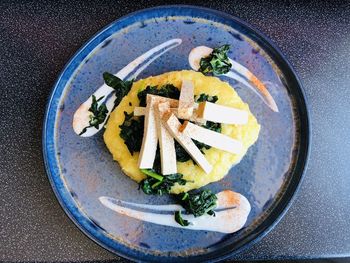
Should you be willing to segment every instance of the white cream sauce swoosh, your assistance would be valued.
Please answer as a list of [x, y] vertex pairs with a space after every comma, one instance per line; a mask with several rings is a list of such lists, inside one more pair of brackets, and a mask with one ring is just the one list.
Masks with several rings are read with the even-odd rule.
[[[275, 101], [266, 87], [268, 83], [266, 82], [264, 83], [257, 78], [251, 71], [242, 65], [235, 61], [229, 58], [232, 65], [231, 70], [227, 73], [222, 75], [233, 79], [249, 88], [261, 98], [266, 105], [270, 107], [273, 111], [278, 112], [278, 107]], [[201, 58], [206, 57], [212, 53], [213, 49], [205, 46], [197, 46], [190, 51], [189, 58], [189, 63], [192, 69], [199, 70], [200, 66], [200, 62]]]
[[[226, 190], [217, 194], [218, 200], [218, 205], [215, 209], [215, 217], [213, 216], [206, 215], [199, 217], [183, 214], [183, 218], [190, 221], [191, 225], [183, 227], [176, 222], [174, 218], [174, 214], [162, 214], [157, 212], [171, 211], [172, 212], [184, 210], [181, 206], [172, 204], [168, 205], [156, 205], [140, 204], [123, 201], [109, 197], [102, 196], [98, 198], [102, 204], [112, 210], [120, 214], [144, 221], [160, 225], [180, 228], [192, 230], [204, 230], [225, 233], [232, 233], [241, 229], [245, 224], [251, 208], [247, 199], [242, 195], [232, 191]], [[147, 212], [134, 209], [125, 206], [134, 207], [144, 209], [150, 209], [155, 211], [153, 212]]]
[[[140, 56], [131, 62], [117, 73], [114, 75], [121, 79], [125, 79], [128, 76], [127, 80], [134, 79], [147, 67], [155, 60], [162, 55], [170, 50], [174, 48], [182, 43], [182, 39], [171, 39], [151, 49]], [[91, 105], [92, 101], [92, 94], [76, 111], [73, 117], [73, 128], [76, 134], [79, 134], [83, 129], [89, 125], [89, 123], [91, 112], [88, 111]], [[86, 132], [81, 135], [83, 137], [88, 137], [92, 136], [102, 129], [110, 113], [114, 106], [114, 102], [116, 97], [114, 92], [113, 95], [107, 100], [106, 104], [108, 111], [107, 116], [104, 123], [100, 124], [99, 129], [93, 128], [95, 127], [88, 128]], [[105, 102], [108, 97], [114, 90], [110, 87], [104, 84], [97, 90], [93, 94], [97, 99], [103, 96], [105, 98], [99, 101], [99, 105]], [[136, 72], [129, 76], [134, 70]]]

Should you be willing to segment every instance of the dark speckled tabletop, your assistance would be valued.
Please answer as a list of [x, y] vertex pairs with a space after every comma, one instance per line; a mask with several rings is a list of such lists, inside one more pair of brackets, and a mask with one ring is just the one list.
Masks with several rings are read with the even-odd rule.
[[[66, 62], [95, 32], [124, 14], [147, 7], [164, 4], [165, 1], [95, 1], [77, 1], [0, 1], [0, 87], [1, 91], [0, 172], [0, 261], [104, 261], [118, 258], [97, 245], [78, 230], [61, 209], [52, 191], [45, 173], [41, 150], [41, 132], [46, 101], [56, 78]], [[312, 128], [312, 144], [309, 164], [302, 186], [294, 203], [280, 223], [260, 242], [234, 259], [350, 257], [350, 171], [349, 167], [350, 141], [350, 1], [311, 1], [307, 3], [297, 3], [277, 1], [242, 1], [189, 1], [181, 3], [202, 5], [227, 12], [243, 19], [270, 37], [288, 58], [296, 70], [304, 86], [310, 109]]]

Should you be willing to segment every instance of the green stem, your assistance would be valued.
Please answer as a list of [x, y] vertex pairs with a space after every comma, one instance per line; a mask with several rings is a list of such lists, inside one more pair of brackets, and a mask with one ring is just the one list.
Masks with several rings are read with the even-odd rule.
[[159, 181], [155, 183], [150, 187], [153, 189], [155, 188], [163, 182]]
[[147, 175], [156, 179], [161, 182], [163, 181], [164, 177], [150, 170], [146, 169], [140, 169], [142, 173], [146, 174]]
[[181, 200], [186, 200], [189, 196], [189, 195], [186, 191], [186, 194], [185, 192]]

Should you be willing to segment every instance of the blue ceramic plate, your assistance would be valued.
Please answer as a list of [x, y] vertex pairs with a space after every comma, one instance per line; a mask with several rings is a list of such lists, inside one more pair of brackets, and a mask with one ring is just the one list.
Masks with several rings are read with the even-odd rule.
[[[214, 10], [190, 6], [170, 6], [144, 10], [125, 16], [103, 29], [78, 51], [66, 66], [55, 85], [48, 103], [43, 132], [43, 149], [47, 173], [53, 189], [62, 207], [76, 225], [89, 237], [108, 250], [127, 258], [146, 261], [170, 262], [218, 260], [238, 252], [262, 237], [277, 223], [288, 207], [300, 183], [307, 158], [309, 142], [309, 121], [303, 93], [298, 80], [289, 64], [274, 45], [263, 35], [239, 19]], [[208, 185], [215, 193], [228, 188], [241, 193], [250, 201], [252, 209], [245, 227], [236, 233], [232, 234], [171, 228], [144, 222], [120, 215], [105, 207], [97, 199], [101, 196], [109, 196], [128, 201], [140, 203], [170, 203], [166, 197], [147, 196], [138, 190], [138, 185], [122, 173], [105, 146], [101, 132], [94, 137], [82, 138], [76, 135], [72, 128], [72, 118], [75, 111], [97, 88], [103, 84], [102, 73], [106, 71], [115, 73], [135, 58], [157, 45], [172, 38], [181, 38], [183, 42], [151, 64], [138, 78], [141, 78], [174, 70], [189, 69], [188, 58], [189, 51], [194, 47], [200, 45], [215, 47], [225, 44], [231, 44], [230, 57], [247, 67], [260, 79], [270, 83], [269, 90], [276, 101], [280, 111], [276, 113], [270, 110], [254, 92], [238, 85], [233, 80], [222, 78], [233, 86], [245, 102], [249, 103], [251, 110], [262, 126], [258, 141], [253, 145], [240, 163], [232, 168], [229, 174], [222, 181]]]

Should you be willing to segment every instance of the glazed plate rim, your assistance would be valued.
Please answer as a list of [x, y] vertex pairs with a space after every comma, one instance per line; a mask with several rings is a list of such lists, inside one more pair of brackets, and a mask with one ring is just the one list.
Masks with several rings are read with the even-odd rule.
[[[291, 205], [300, 187], [307, 165], [311, 140], [311, 130], [309, 116], [306, 99], [301, 83], [292, 67], [286, 58], [282, 53], [270, 39], [262, 33], [238, 18], [220, 11], [202, 7], [190, 5], [168, 5], [149, 8], [130, 13], [119, 18], [100, 30], [85, 43], [72, 57], [64, 67], [53, 87], [47, 104], [44, 118], [42, 138], [43, 156], [46, 172], [52, 188], [58, 201], [63, 210], [73, 222], [83, 233], [100, 246], [115, 254], [131, 260], [144, 261], [155, 261], [165, 259], [176, 262], [189, 260], [196, 261], [217, 261], [225, 259], [230, 256], [237, 254], [251, 246], [263, 238], [268, 232], [272, 230], [281, 219]], [[54, 141], [55, 133], [48, 133], [49, 127], [55, 129], [55, 115], [53, 118], [51, 111], [63, 94], [56, 94], [58, 89], [61, 88], [63, 93], [65, 84], [61, 84], [65, 81], [66, 74], [70, 78], [71, 74], [78, 68], [86, 56], [81, 57], [81, 53], [86, 50], [88, 54], [107, 38], [110, 37], [109, 31], [119, 24], [121, 30], [123, 24], [130, 25], [129, 20], [140, 15], [148, 14], [150, 19], [153, 12], [167, 11], [181, 12], [184, 8], [195, 12], [200, 11], [229, 20], [245, 29], [249, 32], [255, 34], [255, 41], [260, 41], [264, 48], [269, 50], [269, 55], [273, 54], [273, 61], [277, 60], [279, 66], [293, 84], [292, 87], [297, 99], [296, 103], [299, 111], [301, 132], [300, 133], [300, 149], [297, 157], [295, 166], [289, 183], [283, 195], [274, 209], [257, 229], [245, 239], [237, 244], [230, 244], [230, 247], [224, 246], [218, 250], [205, 254], [190, 256], [189, 258], [181, 257], [167, 257], [158, 258], [157, 256], [135, 251], [120, 243], [118, 249], [114, 249], [103, 241], [116, 242], [108, 239], [108, 237], [101, 237], [105, 239], [100, 241], [101, 233], [91, 228], [91, 222], [81, 214], [80, 210], [68, 202], [71, 200], [70, 194], [64, 186], [63, 180], [57, 184], [57, 176], [59, 177], [59, 168], [55, 168], [55, 161], [47, 153], [53, 146], [47, 142], [50, 138]], [[176, 14], [185, 16], [187, 14]]]

